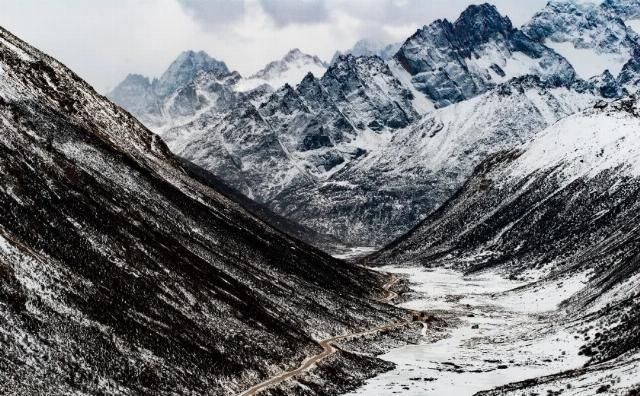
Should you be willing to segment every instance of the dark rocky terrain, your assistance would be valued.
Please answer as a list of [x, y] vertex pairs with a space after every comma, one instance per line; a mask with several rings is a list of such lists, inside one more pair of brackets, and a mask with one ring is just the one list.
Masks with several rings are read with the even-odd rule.
[[383, 276], [334, 259], [273, 228], [219, 192], [170, 153], [165, 144], [129, 114], [107, 100], [60, 63], [34, 49], [5, 30], [0, 30], [0, 265], [0, 394], [234, 394], [319, 349], [314, 339], [367, 328], [401, 317], [402, 312], [368, 298], [382, 296]]
[[[334, 395], [353, 390], [373, 375], [377, 378], [358, 391], [404, 392], [434, 389], [493, 395], [550, 394], [596, 394], [635, 395], [640, 391], [640, 218], [640, 99], [633, 94], [640, 82], [639, 37], [629, 22], [640, 17], [640, 3], [634, 0], [607, 0], [597, 5], [553, 0], [519, 30], [491, 4], [469, 6], [456, 21], [439, 20], [415, 32], [395, 53], [363, 43], [327, 64], [295, 49], [247, 80], [204, 52], [185, 51], [158, 80], [131, 74], [110, 96], [129, 113], [100, 95], [67, 68], [0, 28], [0, 345], [0, 394], [235, 394], [286, 372], [292, 375], [306, 358], [320, 356], [334, 337], [382, 327], [385, 331], [338, 343], [335, 352], [294, 378], [268, 387], [266, 394]], [[389, 277], [364, 267], [381, 266], [414, 283], [397, 287], [406, 293], [395, 301], [425, 320], [406, 326], [400, 336], [387, 326], [407, 318], [407, 311], [383, 303], [391, 297]], [[355, 264], [338, 261], [308, 243], [334, 253], [350, 247], [387, 246]], [[308, 73], [297, 84], [269, 85], [310, 65], [320, 68], [323, 74]], [[578, 63], [570, 55], [579, 50], [590, 61]], [[370, 356], [384, 352], [389, 361]]]

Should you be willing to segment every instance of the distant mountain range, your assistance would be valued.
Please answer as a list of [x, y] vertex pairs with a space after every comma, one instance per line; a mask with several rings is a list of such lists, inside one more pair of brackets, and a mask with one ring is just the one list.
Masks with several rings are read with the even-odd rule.
[[[148, 83], [140, 77], [129, 77], [109, 95], [112, 99], [131, 111], [165, 139], [173, 151], [217, 175], [238, 190], [281, 215], [301, 223], [319, 233], [334, 235], [353, 245], [383, 245], [406, 232], [453, 193], [486, 155], [507, 147], [515, 147], [546, 126], [602, 98], [617, 98], [637, 89], [637, 34], [624, 20], [638, 15], [635, 2], [608, 1], [600, 5], [552, 1], [519, 30], [490, 4], [469, 6], [456, 21], [438, 20], [420, 29], [400, 45], [389, 46], [364, 39], [345, 54], [335, 56], [329, 67], [316, 58], [295, 50], [247, 80], [211, 59], [190, 61], [183, 53], [157, 82]], [[456, 148], [444, 137], [461, 108], [452, 104], [472, 100], [486, 94], [492, 101], [461, 106], [488, 129], [468, 123], [455, 127], [455, 131], [482, 130], [482, 138], [467, 132]], [[176, 87], [173, 92], [154, 89], [163, 99], [148, 90], [156, 86]], [[184, 75], [167, 84], [174, 70], [184, 70]], [[295, 83], [288, 76], [299, 75], [305, 70], [312, 72]], [[443, 140], [444, 147], [420, 138]], [[442, 127], [443, 133], [424, 131]]]

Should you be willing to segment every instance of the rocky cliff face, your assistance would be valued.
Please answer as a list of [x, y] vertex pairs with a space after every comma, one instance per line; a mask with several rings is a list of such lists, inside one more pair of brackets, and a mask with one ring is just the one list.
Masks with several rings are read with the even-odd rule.
[[403, 44], [394, 58], [411, 76], [411, 81], [414, 86], [432, 100], [437, 107], [441, 107], [477, 96], [499, 83], [528, 74], [538, 75], [545, 81], [570, 83], [576, 77], [573, 67], [563, 58], [548, 48], [536, 42], [519, 30], [513, 27], [509, 19], [500, 15], [494, 6], [486, 4], [475, 6], [469, 6], [454, 23], [444, 20], [439, 20], [419, 30]]
[[366, 299], [383, 283], [378, 275], [336, 260], [270, 227], [212, 188], [206, 180], [194, 177], [170, 152], [164, 143], [126, 112], [104, 98], [65, 67], [0, 28], [0, 161], [0, 302], [3, 363], [0, 367], [1, 389], [16, 394], [68, 394], [73, 393], [234, 394], [268, 376], [281, 371], [284, 363], [302, 360], [306, 354], [320, 349], [313, 340], [386, 321], [396, 313]]
[[611, 0], [600, 3], [581, 3], [565, 0], [556, 0], [550, 2], [521, 29], [531, 38], [552, 48], [571, 62], [581, 79], [590, 80], [598, 87], [603, 87], [611, 97], [621, 97], [626, 91], [635, 92], [637, 76], [636, 67], [640, 42], [640, 36], [625, 22], [638, 17], [638, 5], [634, 2]]

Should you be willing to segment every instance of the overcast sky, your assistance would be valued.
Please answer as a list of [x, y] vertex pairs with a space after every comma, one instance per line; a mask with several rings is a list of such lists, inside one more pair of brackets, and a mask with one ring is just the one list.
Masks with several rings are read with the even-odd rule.
[[[181, 51], [188, 49], [203, 50], [244, 75], [250, 75], [268, 62], [281, 57], [290, 49], [296, 47], [329, 61], [335, 51], [350, 48], [359, 38], [370, 37], [392, 42], [404, 40], [418, 28], [439, 18], [455, 19], [467, 5], [479, 2], [468, 0], [113, 0], [105, 1], [83, 0], [0, 0], [0, 25], [66, 64], [102, 92], [110, 90], [131, 71], [152, 77], [158, 76]], [[494, 0], [494, 4], [518, 26], [544, 5], [547, 0]]]

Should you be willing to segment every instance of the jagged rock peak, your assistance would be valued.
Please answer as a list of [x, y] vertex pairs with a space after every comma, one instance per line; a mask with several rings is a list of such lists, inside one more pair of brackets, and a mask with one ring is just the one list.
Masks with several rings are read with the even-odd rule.
[[163, 74], [159, 80], [159, 94], [167, 94], [180, 87], [188, 83], [194, 79], [199, 72], [212, 72], [217, 78], [230, 73], [225, 63], [217, 60], [209, 56], [206, 52], [202, 51], [197, 52], [190, 50], [182, 52]]
[[204, 51], [200, 50], [200, 51], [187, 50], [182, 52], [169, 67], [167, 71], [168, 72], [172, 70], [191, 67], [204, 70], [212, 70], [217, 71], [219, 70], [228, 74], [229, 71], [225, 63], [215, 59], [210, 56]]
[[320, 81], [313, 73], [309, 72], [305, 76], [296, 87], [296, 90], [299, 91], [318, 90], [321, 86]]
[[327, 66], [325, 62], [321, 60], [318, 56], [314, 55], [307, 54], [303, 52], [298, 48], [294, 48], [289, 51], [282, 59], [283, 61], [288, 62], [293, 62], [299, 60], [307, 60], [307, 59], [311, 60], [315, 63], [322, 65], [326, 67]]
[[528, 74], [540, 75], [544, 80], [561, 80], [568, 84], [575, 78], [575, 73], [571, 65], [564, 59], [540, 43], [535, 42], [513, 26], [509, 18], [500, 14], [494, 5], [486, 4], [473, 5], [464, 10], [456, 21], [452, 23], [445, 19], [436, 21], [420, 29], [403, 44], [394, 58], [411, 76], [414, 87], [428, 97], [436, 107], [443, 107], [470, 98], [512, 78]]
[[133, 85], [150, 86], [151, 82], [148, 77], [135, 73], [129, 73], [125, 78], [119, 85]]
[[[251, 78], [259, 78], [267, 80], [276, 80], [283, 77], [289, 71], [297, 69], [304, 69], [304, 72], [315, 71], [325, 69], [328, 65], [317, 56], [304, 53], [304, 52], [297, 48], [292, 49], [279, 60], [273, 61], [269, 63], [262, 69], [254, 74]], [[291, 83], [291, 78], [285, 78], [287, 83]]]
[[454, 32], [459, 35], [461, 39], [467, 39], [470, 43], [479, 43], [484, 42], [497, 33], [506, 35], [514, 29], [509, 18], [500, 14], [495, 6], [487, 3], [477, 5], [472, 5], [463, 11], [458, 19], [454, 22]]
[[256, 87], [265, 83], [276, 89], [287, 83], [293, 85], [299, 83], [306, 74], [310, 72], [319, 76], [323, 74], [329, 65], [317, 56], [304, 53], [299, 48], [294, 48], [287, 52], [281, 59], [273, 61], [247, 79], [243, 81], [239, 88], [240, 91], [245, 91]]

